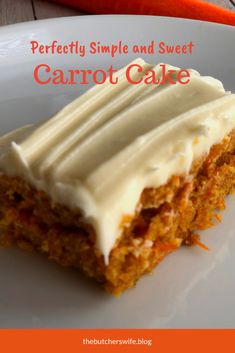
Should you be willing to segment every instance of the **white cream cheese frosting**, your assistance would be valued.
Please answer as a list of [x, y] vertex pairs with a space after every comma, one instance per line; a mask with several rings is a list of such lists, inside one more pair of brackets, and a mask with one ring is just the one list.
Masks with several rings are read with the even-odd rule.
[[[193, 160], [208, 153], [211, 146], [220, 141], [235, 127], [235, 95], [225, 91], [221, 82], [211, 77], [203, 77], [196, 71], [190, 70], [190, 82], [184, 85], [179, 83], [162, 85], [130, 84], [125, 77], [125, 67], [117, 73], [119, 81], [117, 85], [113, 85], [108, 82], [95, 86], [63, 109], [51, 119], [37, 127], [30, 126], [18, 129], [0, 138], [0, 169], [10, 175], [21, 176], [37, 188], [46, 192], [54, 202], [62, 203], [72, 209], [81, 207], [88, 222], [92, 223], [97, 235], [97, 246], [103, 254], [107, 265], [110, 252], [121, 232], [120, 223], [124, 214], [134, 214], [140, 195], [145, 187], [159, 187], [168, 181], [171, 176], [189, 172]], [[132, 77], [140, 78], [149, 69], [155, 70], [157, 77], [161, 75], [160, 65], [155, 66], [138, 59], [133, 62], [142, 66], [143, 72], [136, 71]], [[179, 69], [168, 65], [168, 68]]]

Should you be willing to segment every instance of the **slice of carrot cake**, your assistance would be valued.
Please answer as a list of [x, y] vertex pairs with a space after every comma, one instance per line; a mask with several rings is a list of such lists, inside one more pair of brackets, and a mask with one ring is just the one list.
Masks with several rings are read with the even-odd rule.
[[[220, 81], [210, 77], [204, 77], [194, 70], [190, 70], [190, 81], [186, 84], [147, 84], [143, 81], [137, 85], [130, 83], [125, 76], [125, 68], [117, 72], [118, 84], [114, 85], [108, 82], [95, 86], [63, 109], [51, 119], [38, 126], [25, 126], [0, 138], [0, 243], [4, 246], [15, 244], [22, 248], [33, 249], [42, 252], [62, 265], [80, 268], [89, 276], [96, 278], [110, 293], [119, 294], [125, 289], [133, 286], [142, 274], [153, 269], [163, 257], [183, 244], [200, 243], [195, 232], [211, 226], [216, 215], [215, 209], [224, 209], [224, 197], [235, 189], [235, 95], [225, 91]], [[151, 70], [159, 78], [161, 74], [161, 65], [153, 66], [138, 58], [135, 62], [142, 70], [136, 69], [132, 78], [138, 81]], [[174, 67], [176, 75], [180, 69]]]

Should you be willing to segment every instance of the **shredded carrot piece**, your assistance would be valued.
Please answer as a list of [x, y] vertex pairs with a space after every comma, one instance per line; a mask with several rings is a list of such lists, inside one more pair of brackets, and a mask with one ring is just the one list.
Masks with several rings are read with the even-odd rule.
[[158, 249], [163, 252], [168, 252], [173, 251], [178, 247], [174, 244], [168, 243], [160, 243], [155, 247]]
[[204, 250], [209, 251], [210, 250], [205, 244], [201, 243], [198, 239], [194, 239], [193, 242], [194, 244], [199, 246], [200, 247]]
[[220, 214], [215, 214], [214, 216], [218, 222], [221, 222], [222, 220], [222, 218]]
[[119, 227], [122, 228], [127, 225], [130, 224], [133, 219], [133, 215], [130, 215], [126, 214], [125, 216], [124, 214], [120, 223]]

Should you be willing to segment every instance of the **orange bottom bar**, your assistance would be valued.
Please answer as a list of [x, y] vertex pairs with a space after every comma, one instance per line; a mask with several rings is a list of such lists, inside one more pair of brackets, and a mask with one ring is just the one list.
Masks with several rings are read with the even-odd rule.
[[49, 352], [64, 353], [109, 352], [131, 352], [178, 353], [211, 352], [215, 353], [219, 352], [234, 351], [235, 347], [235, 329], [222, 330], [182, 329], [124, 329], [106, 329], [102, 330], [98, 329], [10, 329], [2, 329], [0, 332], [1, 352], [14, 353], [18, 353], [22, 352], [27, 353], [45, 353]]

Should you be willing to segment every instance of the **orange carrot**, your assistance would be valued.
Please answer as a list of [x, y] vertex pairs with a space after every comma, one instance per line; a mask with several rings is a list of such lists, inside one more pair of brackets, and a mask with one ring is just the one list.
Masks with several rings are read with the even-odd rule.
[[200, 247], [204, 250], [209, 251], [209, 249], [206, 245], [202, 243], [197, 239], [195, 238], [193, 241], [194, 244], [199, 246]]
[[221, 223], [222, 219], [221, 215], [216, 213], [215, 212], [214, 217], [215, 217], [217, 221]]
[[156, 249], [157, 249], [163, 252], [171, 252], [177, 249], [177, 245], [170, 243], [159, 243], [156, 245]]
[[66, 5], [83, 11], [87, 13], [102, 14], [127, 14], [150, 15], [164, 16], [185, 18], [201, 20], [226, 24], [235, 26], [235, 12], [231, 11], [210, 3], [200, 0], [126, 0], [55, 0], [50, 0], [52, 1]]
[[124, 216], [123, 214], [122, 221], [121, 219], [120, 226], [118, 227], [123, 228], [131, 223], [134, 217], [134, 216], [129, 214], [125, 214]]

